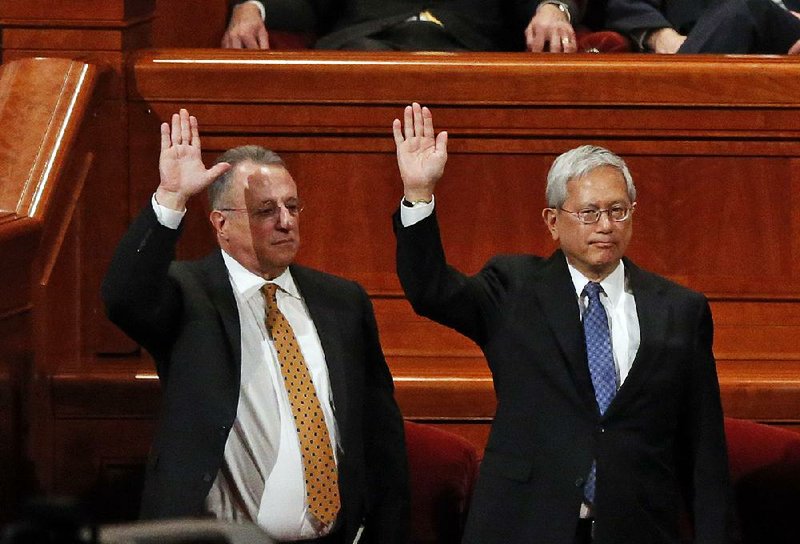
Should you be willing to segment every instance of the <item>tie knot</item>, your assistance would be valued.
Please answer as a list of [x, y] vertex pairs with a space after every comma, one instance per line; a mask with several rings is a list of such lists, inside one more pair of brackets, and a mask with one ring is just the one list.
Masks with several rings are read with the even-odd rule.
[[279, 289], [278, 285], [274, 283], [267, 283], [262, 287], [262, 291], [270, 302], [276, 302], [276, 294]]
[[602, 286], [596, 282], [588, 282], [584, 288], [583, 293], [589, 297], [589, 299], [595, 299], [595, 300], [599, 299], [599, 293], [603, 292]]

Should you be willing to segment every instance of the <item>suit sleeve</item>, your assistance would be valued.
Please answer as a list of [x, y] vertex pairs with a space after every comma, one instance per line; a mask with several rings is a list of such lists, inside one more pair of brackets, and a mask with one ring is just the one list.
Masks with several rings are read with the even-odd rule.
[[709, 543], [721, 544], [733, 541], [733, 510], [722, 407], [715, 362], [712, 350], [713, 336], [713, 324], [709, 304], [704, 300], [697, 319], [697, 334], [695, 346], [695, 356], [690, 370], [692, 382], [688, 409], [686, 413], [692, 466], [690, 467], [691, 481], [689, 491], [694, 520], [696, 544]]
[[379, 341], [377, 326], [372, 306], [366, 293], [360, 289], [364, 311], [363, 333], [368, 351], [364, 413], [364, 432], [368, 503], [365, 522], [364, 542], [380, 544], [403, 544], [408, 542], [410, 521], [410, 501], [409, 478], [403, 420], [394, 396], [393, 380], [384, 357]]
[[502, 287], [495, 269], [490, 262], [477, 276], [469, 277], [447, 264], [435, 212], [428, 217], [409, 227], [403, 227], [398, 212], [394, 217], [394, 227], [397, 240], [397, 273], [406, 296], [416, 313], [456, 330], [480, 345], [484, 343], [488, 335], [488, 326], [497, 308], [493, 302]]
[[606, 8], [606, 28], [630, 35], [634, 31], [672, 27], [671, 23], [660, 10], [661, 1], [655, 0], [608, 0]]
[[180, 232], [163, 226], [157, 220], [151, 205], [147, 205], [133, 222], [117, 247], [102, 285], [102, 296], [108, 317], [130, 337], [150, 352], [158, 362], [168, 349], [169, 339], [174, 338], [174, 330], [179, 320], [182, 304], [178, 288], [169, 277], [169, 267], [175, 256], [175, 248]]

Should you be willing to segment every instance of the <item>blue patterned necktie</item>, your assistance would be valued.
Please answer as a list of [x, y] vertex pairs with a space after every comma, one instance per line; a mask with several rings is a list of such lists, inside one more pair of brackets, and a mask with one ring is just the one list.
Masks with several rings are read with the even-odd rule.
[[[601, 285], [595, 282], [589, 282], [585, 287], [582, 294], [587, 296], [587, 305], [583, 318], [583, 322], [589, 369], [597, 403], [601, 415], [604, 414], [614, 397], [617, 389], [617, 379], [607, 315], [598, 295], [603, 291]], [[585, 497], [590, 504], [594, 501], [596, 477], [596, 462], [593, 462], [592, 467], [586, 481], [584, 492]]]

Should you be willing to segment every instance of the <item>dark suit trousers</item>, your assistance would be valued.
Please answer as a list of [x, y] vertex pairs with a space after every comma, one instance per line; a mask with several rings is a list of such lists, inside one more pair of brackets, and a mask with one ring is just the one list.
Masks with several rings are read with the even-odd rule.
[[391, 26], [369, 36], [358, 37], [341, 44], [337, 49], [344, 50], [391, 51], [458, 51], [467, 50], [464, 45], [451, 36], [445, 29], [431, 22], [421, 21], [406, 21]]
[[800, 19], [778, 6], [771, 0], [728, 0], [706, 10], [695, 24], [678, 53], [765, 54], [786, 54], [790, 48], [800, 37]]

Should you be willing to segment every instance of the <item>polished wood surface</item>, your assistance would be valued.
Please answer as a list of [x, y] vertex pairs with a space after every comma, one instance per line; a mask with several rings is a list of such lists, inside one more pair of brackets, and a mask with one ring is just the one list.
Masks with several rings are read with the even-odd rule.
[[0, 126], [7, 127], [0, 141], [0, 251], [3, 257], [2, 278], [0, 285], [0, 433], [4, 438], [0, 444], [0, 521], [9, 521], [15, 513], [19, 499], [31, 484], [30, 461], [26, 451], [27, 435], [31, 421], [22, 417], [36, 409], [31, 401], [29, 385], [39, 377], [35, 370], [37, 359], [42, 353], [35, 316], [38, 304], [45, 298], [54, 264], [61, 254], [75, 210], [75, 204], [85, 181], [92, 155], [80, 133], [86, 129], [100, 70], [86, 63], [59, 59], [28, 59], [1, 65], [0, 70]]

